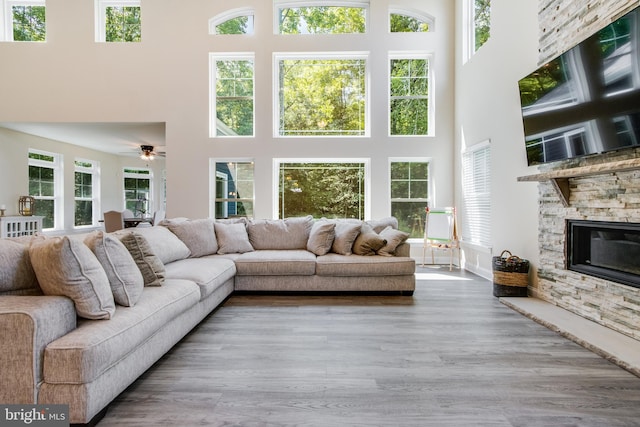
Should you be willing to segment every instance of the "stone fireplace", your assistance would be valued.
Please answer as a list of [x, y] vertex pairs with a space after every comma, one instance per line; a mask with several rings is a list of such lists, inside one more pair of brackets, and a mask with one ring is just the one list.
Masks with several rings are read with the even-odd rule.
[[[636, 235], [640, 239], [640, 230], [635, 223], [640, 223], [640, 169], [631, 168], [623, 171], [606, 171], [608, 166], [631, 161], [640, 165], [640, 148], [568, 161], [542, 172], [539, 176], [574, 170], [594, 170], [594, 174], [590, 174], [569, 178], [562, 185], [549, 179], [539, 179], [539, 239], [540, 263], [537, 273], [538, 280], [530, 288], [531, 294], [636, 339], [640, 339], [640, 288], [624, 282], [630, 276], [618, 272], [618, 276], [605, 278], [593, 268], [593, 259], [582, 254], [582, 267], [572, 268], [571, 263], [574, 254], [567, 250], [573, 246], [567, 242], [569, 238], [574, 238], [572, 227], [576, 224], [589, 225], [609, 240], [597, 240], [594, 245], [613, 247], [617, 243], [636, 250]], [[609, 264], [614, 261], [618, 263], [618, 270], [629, 270], [634, 263], [630, 258], [618, 258], [611, 252], [594, 261], [607, 270], [611, 270]], [[612, 241], [628, 228], [632, 229], [623, 243]], [[633, 274], [636, 286], [638, 281], [636, 270]], [[640, 258], [636, 258], [635, 267], [640, 266]]]

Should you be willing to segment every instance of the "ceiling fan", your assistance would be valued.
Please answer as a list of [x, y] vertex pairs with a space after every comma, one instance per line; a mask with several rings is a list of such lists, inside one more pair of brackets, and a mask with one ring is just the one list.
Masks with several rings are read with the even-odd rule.
[[157, 156], [165, 156], [165, 152], [156, 152], [154, 149], [156, 148], [152, 145], [140, 145], [140, 158], [143, 160], [151, 161], [152, 160]]

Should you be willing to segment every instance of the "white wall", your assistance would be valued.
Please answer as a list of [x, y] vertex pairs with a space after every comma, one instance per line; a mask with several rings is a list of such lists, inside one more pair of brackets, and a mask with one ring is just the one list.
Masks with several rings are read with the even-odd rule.
[[[0, 121], [101, 122], [166, 122], [167, 216], [205, 217], [209, 215], [209, 162], [211, 158], [253, 158], [255, 162], [256, 192], [255, 216], [265, 218], [272, 217], [272, 158], [369, 157], [372, 163], [372, 188], [371, 218], [389, 215], [388, 157], [431, 157], [433, 161], [432, 178], [435, 184], [435, 204], [448, 205], [454, 202], [453, 166], [454, 156], [454, 61], [454, 9], [451, 0], [375, 0], [371, 2], [371, 31], [365, 35], [338, 35], [303, 37], [275, 36], [272, 30], [272, 2], [261, 0], [223, 1], [191, 0], [187, 3], [177, 0], [142, 0], [142, 43], [94, 43], [93, 0], [47, 0], [47, 43], [0, 43], [0, 57], [6, 66], [0, 67]], [[370, 68], [373, 79], [371, 98], [371, 138], [355, 139], [284, 140], [272, 137], [272, 51], [337, 50], [370, 50]], [[391, 50], [423, 50], [434, 53], [433, 65], [435, 73], [436, 133], [435, 137], [391, 138], [387, 136], [387, 52]], [[230, 51], [256, 53], [256, 94], [257, 116], [255, 138], [213, 139], [208, 136], [209, 94], [208, 53]], [[226, 9], [250, 6], [256, 9], [256, 35], [245, 37], [217, 37], [208, 35], [208, 20]], [[387, 11], [390, 4], [428, 11], [436, 20], [436, 33], [387, 35]]]
[[[477, 51], [468, 62], [463, 63], [461, 30], [456, 43], [456, 79], [455, 114], [457, 195], [456, 204], [463, 207], [460, 183], [460, 152], [464, 149], [487, 139], [491, 140], [492, 242], [491, 252], [485, 249], [463, 246], [467, 268], [486, 277], [491, 277], [491, 258], [506, 249], [519, 256], [530, 260], [534, 267], [538, 262], [538, 196], [536, 183], [518, 183], [515, 177], [535, 173], [527, 167], [517, 81], [536, 68], [538, 53], [538, 0], [491, 0], [491, 36], [487, 43]], [[462, 27], [462, 10], [463, 0], [456, 0], [456, 21]], [[459, 213], [461, 222], [465, 220], [463, 208]]]
[[[7, 205], [6, 215], [18, 215], [18, 197], [28, 194], [29, 188], [28, 163], [28, 155], [29, 149], [36, 149], [48, 151], [62, 155], [64, 164], [63, 181], [63, 204], [64, 220], [63, 229], [57, 231], [69, 233], [74, 232], [74, 162], [76, 158], [88, 159], [99, 162], [100, 170], [101, 212], [112, 210], [122, 210], [124, 206], [123, 183], [123, 171], [125, 167], [148, 167], [147, 163], [136, 157], [117, 156], [60, 142], [6, 129], [0, 127], [0, 205]], [[153, 172], [153, 211], [161, 207], [164, 160], [156, 159], [148, 166]], [[78, 231], [88, 231], [84, 227]]]

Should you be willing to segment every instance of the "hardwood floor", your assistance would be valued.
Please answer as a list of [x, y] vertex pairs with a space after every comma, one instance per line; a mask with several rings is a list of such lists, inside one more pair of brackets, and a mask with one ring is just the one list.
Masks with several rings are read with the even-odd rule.
[[420, 267], [415, 296], [233, 296], [113, 402], [99, 426], [442, 426], [591, 426], [595, 427], [640, 426], [640, 379], [499, 303], [492, 295], [492, 283], [472, 274]]

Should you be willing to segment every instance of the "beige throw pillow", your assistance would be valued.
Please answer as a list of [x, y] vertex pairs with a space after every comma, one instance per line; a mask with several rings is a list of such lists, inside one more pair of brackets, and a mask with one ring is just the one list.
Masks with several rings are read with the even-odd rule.
[[159, 226], [154, 227], [134, 228], [130, 231], [139, 234], [145, 237], [152, 249], [155, 255], [159, 257], [164, 265], [171, 262], [188, 258], [190, 255], [190, 251], [186, 245], [174, 234], [165, 227]]
[[319, 256], [327, 254], [331, 249], [335, 236], [335, 231], [336, 223], [321, 219], [314, 222], [314, 223], [311, 229], [307, 244], [307, 250]]
[[41, 288], [45, 295], [55, 295], [68, 297], [74, 301], [77, 315], [89, 319], [110, 319], [115, 312], [115, 303], [106, 273], [93, 253], [82, 241], [65, 236], [34, 240], [29, 249], [30, 258]]
[[337, 220], [335, 223], [335, 238], [331, 250], [332, 252], [344, 255], [348, 255], [352, 254], [352, 250], [353, 244], [361, 230], [362, 222], [358, 220]]
[[208, 218], [204, 219], [197, 219], [178, 222], [170, 222], [165, 226], [178, 237], [186, 246], [190, 251], [192, 258], [201, 257], [206, 255], [215, 254], [218, 250], [217, 240], [214, 228], [214, 220]]
[[135, 261], [125, 246], [116, 236], [97, 231], [86, 237], [84, 241], [96, 256], [106, 273], [116, 304], [127, 307], [134, 306], [142, 294], [144, 286], [144, 280], [140, 271]]
[[386, 244], [382, 248], [378, 250], [377, 254], [384, 256], [394, 256], [396, 250], [398, 246], [406, 241], [410, 237], [409, 233], [394, 229], [392, 226], [388, 226], [380, 233], [380, 237], [384, 238], [386, 240]]
[[118, 237], [130, 253], [142, 275], [145, 286], [160, 286], [164, 283], [166, 274], [165, 266], [157, 255], [156, 256], [147, 240], [140, 234], [132, 232], [125, 232], [127, 233], [117, 234]]
[[242, 253], [255, 251], [249, 240], [246, 227], [243, 223], [216, 222], [214, 226], [216, 234], [218, 246], [218, 254]]

